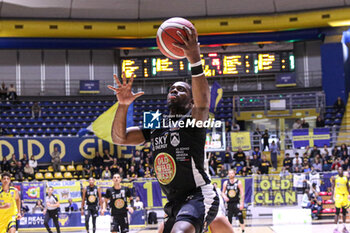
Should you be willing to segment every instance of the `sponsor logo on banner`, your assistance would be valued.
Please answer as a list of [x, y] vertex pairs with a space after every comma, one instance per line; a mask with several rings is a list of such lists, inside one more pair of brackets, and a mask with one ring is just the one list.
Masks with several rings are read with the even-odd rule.
[[179, 145], [180, 143], [180, 136], [178, 132], [172, 132], [170, 136], [170, 141], [172, 146], [175, 147]]
[[257, 206], [277, 206], [296, 205], [297, 203], [296, 192], [293, 186], [293, 175], [286, 176], [272, 175], [264, 175], [262, 176], [254, 176], [254, 204]]
[[40, 196], [40, 187], [31, 187], [27, 190], [27, 194], [29, 198], [39, 198]]
[[154, 161], [154, 166], [156, 175], [158, 180], [160, 184], [166, 185], [170, 183], [174, 178], [176, 173], [176, 165], [175, 161], [172, 157], [172, 156], [167, 153], [159, 153], [156, 157]]
[[60, 214], [58, 220], [60, 224], [62, 227], [68, 225], [69, 223], [69, 216], [66, 214]]

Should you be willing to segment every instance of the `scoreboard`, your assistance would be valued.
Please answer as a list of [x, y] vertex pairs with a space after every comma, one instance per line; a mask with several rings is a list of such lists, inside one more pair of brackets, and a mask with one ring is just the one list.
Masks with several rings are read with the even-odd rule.
[[[294, 55], [292, 51], [282, 51], [277, 52], [269, 52], [259, 53], [255, 52], [239, 53], [215, 53], [201, 54], [201, 59], [204, 71], [207, 77], [225, 77], [253, 75], [268, 73], [289, 72], [294, 72], [295, 66]], [[186, 59], [178, 60], [173, 60], [160, 55], [156, 57], [143, 57], [123, 58], [121, 61], [121, 71], [126, 73], [126, 77], [130, 78], [132, 73], [134, 73], [136, 77], [146, 78], [157, 77], [165, 77], [190, 76], [191, 74], [190, 65]]]

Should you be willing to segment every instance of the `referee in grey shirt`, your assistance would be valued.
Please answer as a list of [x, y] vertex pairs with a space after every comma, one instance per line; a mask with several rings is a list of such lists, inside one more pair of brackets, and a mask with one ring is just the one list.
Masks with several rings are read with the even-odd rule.
[[53, 191], [54, 191], [53, 187], [49, 187], [48, 190], [48, 194], [46, 197], [46, 207], [43, 213], [44, 213], [45, 217], [44, 220], [44, 224], [46, 228], [49, 233], [53, 233], [52, 232], [48, 224], [50, 219], [52, 218], [55, 226], [56, 228], [57, 233], [60, 233], [60, 228], [58, 220], [58, 211], [60, 204], [58, 200], [54, 194], [53, 196]]

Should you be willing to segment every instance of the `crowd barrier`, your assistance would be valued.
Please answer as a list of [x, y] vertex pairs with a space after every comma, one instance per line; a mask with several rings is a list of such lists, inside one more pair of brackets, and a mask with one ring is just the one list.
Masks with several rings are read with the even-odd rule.
[[[81, 215], [80, 210], [79, 212], [65, 213], [59, 213], [59, 223], [60, 227], [66, 230], [85, 230], [85, 216]], [[22, 230], [39, 230], [45, 228], [44, 223], [44, 215], [39, 213], [37, 214], [27, 213], [19, 220], [19, 228]], [[146, 223], [145, 212], [144, 210], [137, 210], [130, 214], [130, 228], [135, 228], [145, 226]], [[102, 226], [109, 230], [110, 224], [110, 214], [106, 212], [105, 216], [100, 216], [98, 219], [98, 226]], [[51, 219], [49, 225], [51, 228], [56, 229]]]

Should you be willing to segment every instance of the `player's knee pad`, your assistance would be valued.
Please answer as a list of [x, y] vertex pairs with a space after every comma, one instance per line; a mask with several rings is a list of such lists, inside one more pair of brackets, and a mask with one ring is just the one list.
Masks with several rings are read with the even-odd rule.
[[347, 213], [347, 209], [344, 207], [342, 207], [342, 214], [345, 216]]
[[340, 208], [336, 208], [336, 215], [339, 215], [340, 213]]

